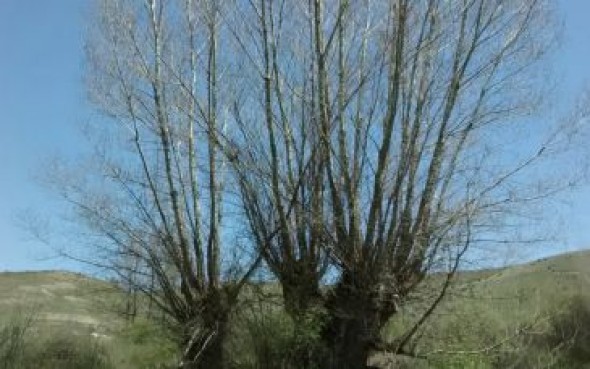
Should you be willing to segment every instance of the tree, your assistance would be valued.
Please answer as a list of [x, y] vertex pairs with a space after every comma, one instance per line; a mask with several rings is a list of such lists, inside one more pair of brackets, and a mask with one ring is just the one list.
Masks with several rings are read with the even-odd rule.
[[224, 366], [224, 343], [230, 315], [237, 302], [238, 292], [259, 263], [255, 260], [235, 262], [228, 257], [238, 249], [239, 230], [223, 228], [224, 216], [231, 218], [231, 194], [227, 190], [227, 161], [221, 153], [216, 135], [224, 133], [227, 123], [224, 96], [231, 96], [231, 85], [221, 72], [231, 62], [227, 56], [220, 55], [219, 48], [225, 42], [218, 23], [225, 3], [214, 0], [159, 1], [101, 0], [96, 2], [96, 11], [87, 46], [87, 77], [90, 100], [105, 118], [92, 138], [100, 142], [91, 163], [79, 174], [61, 184], [60, 191], [75, 207], [78, 218], [96, 239], [98, 254], [91, 262], [113, 272], [127, 284], [143, 293], [165, 313], [177, 334], [183, 352], [182, 367], [219, 368]]
[[[324, 310], [322, 339], [330, 354], [323, 364], [343, 369], [364, 367], [371, 349], [410, 354], [416, 334], [444, 296], [464, 254], [474, 245], [496, 237], [519, 216], [513, 210], [551, 193], [555, 187], [538, 181], [537, 164], [555, 149], [564, 131], [548, 132], [550, 139], [518, 145], [510, 134], [522, 128], [537, 106], [541, 82], [534, 74], [552, 39], [549, 0], [318, 0], [298, 1], [276, 0], [99, 0], [94, 31], [89, 35], [87, 75], [92, 103], [114, 124], [102, 127], [107, 136], [90, 169], [91, 181], [78, 176], [61, 191], [75, 206], [81, 219], [100, 240], [101, 263], [146, 294], [176, 323], [184, 349], [183, 365], [216, 368], [223, 367], [223, 341], [238, 294], [262, 258], [281, 284], [287, 313], [297, 322], [316, 309]], [[413, 326], [393, 342], [382, 342], [381, 329], [429, 275], [443, 276], [439, 293]], [[247, 223], [255, 258], [225, 267], [222, 258], [239, 250], [242, 223]]]
[[[261, 0], [235, 3], [235, 12], [245, 21], [230, 23], [250, 71], [240, 79], [249, 91], [232, 110], [241, 135], [233, 140], [242, 165], [236, 170], [245, 210], [256, 242], [270, 268], [281, 283], [287, 310], [295, 318], [320, 305], [327, 313], [323, 336], [334, 368], [364, 368], [371, 349], [411, 354], [414, 336], [444, 296], [469, 246], [497, 237], [518, 218], [517, 207], [543, 197], [555, 189], [536, 174], [537, 165], [560, 143], [559, 133], [516, 147], [513, 136], [535, 109], [543, 84], [534, 76], [552, 40], [550, 2], [533, 0], [511, 1], [464, 0], [450, 1], [364, 0], [311, 0], [304, 2]], [[409, 296], [431, 273], [444, 276], [438, 295], [414, 325], [394, 342], [382, 342], [381, 330]], [[322, 290], [319, 286], [326, 270], [326, 260], [332, 265], [328, 276], [336, 282]], [[269, 238], [275, 224], [280, 225], [277, 237]], [[549, 132], [549, 125], [536, 130]]]

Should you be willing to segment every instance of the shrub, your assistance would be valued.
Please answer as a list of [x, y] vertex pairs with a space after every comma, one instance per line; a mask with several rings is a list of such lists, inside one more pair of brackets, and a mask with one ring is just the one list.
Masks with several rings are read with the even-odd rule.
[[177, 362], [179, 353], [178, 344], [174, 339], [170, 331], [156, 322], [152, 322], [141, 318], [135, 320], [132, 324], [128, 324], [122, 332], [118, 341], [124, 343], [125, 351], [121, 352], [116, 350], [113, 351], [113, 355], [121, 357], [125, 363], [131, 364], [134, 367], [145, 369], [156, 369], [171, 367]]
[[28, 355], [28, 361], [34, 366], [28, 366], [32, 369], [34, 367], [41, 369], [77, 369], [81, 368], [90, 369], [109, 369], [113, 367], [105, 350], [104, 347], [90, 337], [66, 336], [56, 336], [46, 341], [39, 347]]
[[496, 358], [494, 367], [499, 369], [508, 367], [516, 369], [535, 369], [539, 368], [556, 369], [576, 369], [589, 368], [590, 358], [590, 299], [580, 296], [575, 296], [560, 307], [553, 309], [549, 316], [547, 328], [541, 333], [524, 335], [519, 342], [520, 348], [511, 353], [500, 355]]
[[0, 368], [5, 369], [107, 369], [113, 368], [104, 348], [90, 337], [68, 336], [54, 336], [44, 341], [38, 342], [32, 338], [40, 339], [30, 334], [32, 326], [32, 318], [14, 320], [14, 322], [0, 329]]
[[547, 343], [554, 348], [563, 348], [564, 355], [574, 362], [585, 363], [590, 362], [590, 299], [579, 296], [576, 296], [567, 303], [564, 313], [553, 315], [550, 320], [550, 330], [546, 338]]
[[25, 336], [31, 325], [31, 319], [29, 318], [24, 320], [18, 319], [13, 320], [12, 323], [0, 328], [0, 368], [7, 369], [17, 368], [18, 363], [22, 360], [23, 355], [25, 351]]
[[305, 316], [296, 324], [282, 309], [262, 304], [240, 313], [236, 320], [230, 345], [232, 361], [232, 368], [237, 369], [315, 369], [322, 360], [323, 351], [320, 337], [322, 316], [321, 312], [317, 311], [311, 312]]

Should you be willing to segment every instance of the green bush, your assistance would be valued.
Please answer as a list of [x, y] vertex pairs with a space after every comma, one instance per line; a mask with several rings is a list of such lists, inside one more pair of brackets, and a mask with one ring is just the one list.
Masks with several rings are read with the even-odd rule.
[[0, 368], [7, 369], [17, 368], [18, 363], [22, 361], [25, 350], [25, 336], [31, 325], [31, 319], [22, 320], [16, 319], [11, 323], [3, 327], [0, 327]]
[[565, 356], [573, 362], [582, 364], [590, 362], [590, 300], [577, 295], [567, 303], [565, 311], [560, 314], [555, 314], [551, 317], [550, 324], [550, 330], [546, 338], [548, 345], [554, 348], [561, 348]]
[[43, 341], [31, 334], [33, 327], [31, 318], [18, 319], [0, 329], [0, 368], [5, 369], [109, 369], [113, 368], [104, 348], [90, 337], [57, 335]]
[[267, 305], [261, 304], [257, 306], [239, 314], [235, 321], [232, 338], [229, 345], [232, 369], [316, 369], [323, 353], [320, 336], [322, 316], [321, 312], [317, 311], [312, 312], [301, 318], [301, 321], [296, 324], [282, 309]]
[[497, 356], [494, 364], [494, 368], [535, 369], [541, 368], [552, 369], [581, 369], [590, 368], [590, 299], [579, 296], [575, 296], [561, 306], [554, 307], [550, 313], [547, 325], [543, 331], [524, 335], [519, 342], [521, 348], [512, 352]]
[[144, 319], [138, 319], [134, 322], [126, 326], [119, 337], [117, 337], [117, 342], [122, 344], [125, 350], [121, 351], [117, 349], [113, 350], [113, 355], [119, 359], [123, 369], [130, 365], [137, 368], [148, 369], [172, 367], [172, 363], [177, 362], [179, 353], [178, 346], [174, 339], [170, 334], [170, 331], [158, 324]]
[[104, 347], [90, 337], [66, 336], [57, 336], [46, 341], [35, 350], [27, 354], [27, 362], [34, 365], [29, 368], [50, 369], [109, 369], [113, 367], [105, 350]]

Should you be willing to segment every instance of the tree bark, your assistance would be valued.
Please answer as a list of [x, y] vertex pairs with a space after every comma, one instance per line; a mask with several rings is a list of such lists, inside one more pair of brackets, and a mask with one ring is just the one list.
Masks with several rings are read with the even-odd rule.
[[356, 279], [352, 273], [345, 273], [342, 280], [335, 288], [326, 301], [326, 308], [330, 317], [324, 328], [322, 337], [329, 353], [328, 362], [326, 367], [336, 369], [354, 369], [365, 368], [371, 351], [381, 339], [381, 329], [396, 312], [396, 304], [394, 295], [390, 291], [392, 287], [365, 278], [371, 274], [363, 273], [356, 273]]
[[227, 321], [218, 321], [213, 328], [208, 329], [208, 333], [191, 343], [190, 341], [185, 344], [185, 346], [191, 345], [185, 352], [182, 361], [182, 369], [221, 369], [225, 368], [225, 352], [224, 343], [227, 336], [228, 326]]
[[306, 266], [306, 260], [301, 260], [297, 261], [293, 261], [293, 269], [288, 273], [284, 273], [280, 279], [281, 283], [283, 297], [286, 312], [296, 321], [300, 319], [314, 307], [320, 306], [322, 302], [321, 292], [319, 286], [319, 279], [316, 266]]
[[217, 333], [213, 336], [204, 352], [203, 350], [202, 358], [199, 360], [195, 369], [223, 369], [225, 366], [225, 352], [223, 343], [224, 343], [226, 336], [227, 328], [225, 323], [220, 323], [217, 329]]
[[369, 355], [369, 345], [358, 338], [364, 334], [362, 325], [360, 319], [347, 319], [339, 321], [338, 327], [340, 334], [332, 340], [330, 347], [329, 368], [336, 369], [362, 369], [366, 368]]

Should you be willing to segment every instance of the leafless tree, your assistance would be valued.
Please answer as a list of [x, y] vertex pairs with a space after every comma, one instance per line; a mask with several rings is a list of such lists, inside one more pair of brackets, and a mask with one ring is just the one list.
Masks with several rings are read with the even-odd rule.
[[239, 291], [259, 263], [255, 260], [230, 260], [237, 249], [239, 229], [227, 225], [235, 215], [232, 209], [232, 195], [227, 186], [227, 158], [221, 151], [218, 137], [227, 130], [227, 97], [232, 95], [231, 75], [223, 74], [234, 66], [232, 58], [221, 52], [228, 38], [221, 23], [226, 2], [214, 0], [144, 1], [122, 0], [98, 0], [96, 6], [87, 46], [87, 83], [91, 102], [103, 114], [91, 135], [98, 144], [90, 164], [60, 184], [60, 192], [74, 205], [79, 220], [87, 226], [88, 236], [98, 247], [92, 262], [113, 272], [130, 287], [148, 295], [149, 301], [163, 311], [178, 333], [183, 353], [181, 367], [220, 368], [224, 365], [223, 343], [227, 333], [229, 317], [236, 303]]
[[[238, 294], [262, 258], [281, 284], [286, 310], [296, 321], [317, 307], [326, 311], [322, 337], [331, 354], [332, 368], [364, 368], [371, 349], [411, 354], [414, 337], [446, 293], [463, 256], [473, 245], [497, 236], [521, 215], [516, 209], [546, 196], [557, 188], [539, 175], [538, 164], [555, 150], [565, 131], [551, 132], [548, 126], [535, 125], [535, 134], [518, 141], [539, 105], [543, 83], [539, 63], [552, 40], [550, 0], [226, 0], [98, 0], [95, 21], [89, 33], [87, 75], [91, 101], [105, 116], [94, 162], [81, 171], [95, 176], [75, 175], [61, 190], [101, 246], [99, 265], [105, 266], [143, 292], [177, 325], [183, 347], [183, 367], [223, 367], [223, 342]], [[383, 342], [380, 330], [429, 274], [443, 275], [440, 291], [410, 329], [393, 342]], [[242, 223], [246, 224], [255, 250], [253, 260], [230, 263], [229, 257], [239, 249]]]
[[[266, 262], [282, 284], [287, 310], [296, 318], [316, 305], [325, 308], [328, 316], [324, 329], [324, 340], [332, 352], [332, 368], [363, 368], [372, 349], [411, 354], [412, 341], [419, 329], [441, 301], [468, 248], [498, 235], [519, 217], [518, 207], [550, 194], [557, 187], [538, 176], [538, 165], [560, 144], [560, 132], [550, 132], [550, 125], [535, 125], [535, 135], [524, 136], [526, 123], [539, 106], [543, 82], [539, 76], [539, 63], [553, 40], [551, 2], [540, 0], [503, 1], [499, 0], [317, 0], [301, 1], [255, 0], [235, 2], [233, 19], [228, 22], [246, 71], [236, 84], [246, 86], [247, 93], [239, 95], [232, 110], [238, 133], [233, 142], [241, 160], [237, 175], [246, 214], [254, 236]], [[380, 330], [430, 272], [445, 275], [439, 293], [414, 325], [394, 342], [382, 342]], [[335, 282], [324, 289], [319, 288], [328, 261], [332, 268], [327, 275]], [[280, 227], [276, 238], [268, 237], [277, 223]]]

